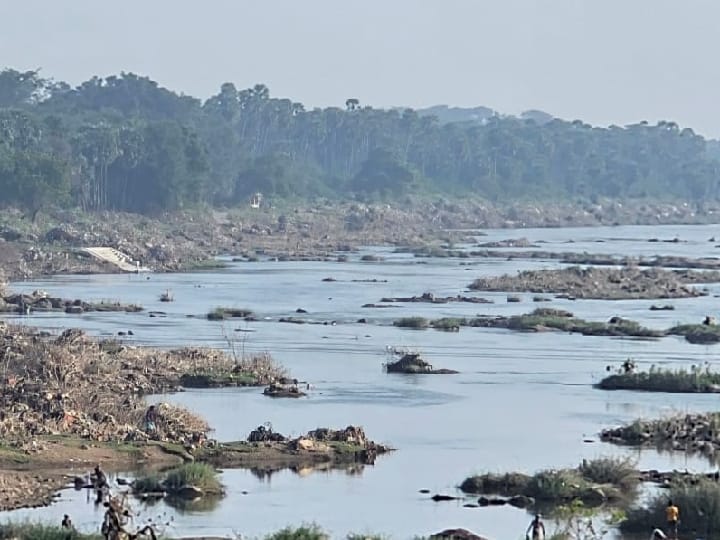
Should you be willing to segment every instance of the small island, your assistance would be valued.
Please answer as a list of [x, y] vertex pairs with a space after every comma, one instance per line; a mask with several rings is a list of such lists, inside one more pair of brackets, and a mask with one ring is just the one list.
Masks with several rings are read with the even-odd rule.
[[407, 352], [401, 356], [397, 361], [385, 363], [385, 368], [388, 373], [417, 374], [457, 374], [458, 371], [447, 369], [437, 369], [421, 358], [420, 353]]

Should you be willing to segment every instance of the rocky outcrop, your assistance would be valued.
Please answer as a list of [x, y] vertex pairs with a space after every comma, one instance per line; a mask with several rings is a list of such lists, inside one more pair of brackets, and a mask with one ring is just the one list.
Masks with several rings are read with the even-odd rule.
[[430, 364], [423, 360], [418, 353], [406, 353], [396, 361], [387, 363], [385, 367], [388, 373], [419, 374], [456, 374], [459, 372], [448, 369], [436, 369]]
[[642, 270], [636, 267], [624, 267], [619, 269], [590, 267], [586, 268], [571, 267], [557, 270], [522, 271], [518, 274], [476, 279], [469, 287], [474, 290], [489, 291], [547, 293], [561, 294], [576, 298], [617, 300], [622, 299], [646, 299], [695, 297], [707, 295], [705, 291], [685, 285], [686, 281], [675, 272], [659, 269], [648, 269]]
[[601, 433], [601, 439], [607, 442], [624, 445], [653, 447], [657, 448], [701, 454], [710, 457], [716, 456], [720, 450], [720, 413], [679, 415], [655, 420], [638, 420], [628, 425], [614, 428], [604, 429]]
[[51, 296], [45, 291], [36, 290], [29, 294], [21, 294], [17, 293], [7, 294], [0, 299], [0, 311], [28, 314], [34, 312], [46, 312], [51, 311], [64, 312], [70, 314], [78, 314], [86, 312], [104, 311], [127, 312], [137, 312], [142, 311], [142, 307], [135, 304], [125, 304], [118, 302], [89, 302], [78, 299], [70, 300]]
[[[444, 304], [455, 302], [481, 304], [490, 304], [494, 301], [479, 297], [470, 297], [461, 295], [446, 297], [436, 297], [433, 293], [425, 292], [421, 296], [405, 297], [381, 298], [380, 303], [421, 303]], [[384, 307], [386, 306], [366, 305], [368, 307]]]

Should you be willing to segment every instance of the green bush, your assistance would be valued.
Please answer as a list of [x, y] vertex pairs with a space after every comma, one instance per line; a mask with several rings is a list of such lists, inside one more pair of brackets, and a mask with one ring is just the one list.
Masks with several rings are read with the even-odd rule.
[[681, 536], [692, 531], [696, 531], [700, 537], [708, 539], [717, 539], [720, 528], [720, 484], [714, 481], [703, 479], [694, 484], [678, 483], [671, 484], [670, 489], [652, 499], [646, 506], [630, 510], [620, 527], [623, 533], [644, 533], [653, 527], [665, 523], [665, 509], [670, 498], [680, 510], [680, 517], [679, 524]]
[[428, 320], [422, 317], [406, 317], [395, 321], [393, 324], [397, 327], [416, 329], [427, 329], [430, 324]]
[[289, 526], [269, 535], [265, 536], [265, 540], [330, 540], [330, 535], [326, 533], [316, 524], [310, 524], [297, 527]]
[[192, 486], [197, 487], [207, 493], [222, 492], [222, 487], [219, 481], [217, 471], [211, 466], [205, 463], [186, 463], [168, 472], [163, 483], [168, 492], [178, 491], [185, 486]]
[[685, 325], [678, 325], [669, 329], [667, 333], [671, 335], [677, 335], [684, 336], [687, 341], [691, 343], [700, 344], [716, 343], [720, 342], [720, 325], [687, 324]]
[[136, 478], [132, 485], [133, 489], [136, 493], [157, 493], [165, 491], [160, 476], [154, 473], [147, 476]]
[[598, 383], [598, 388], [608, 390], [616, 390], [620, 389], [678, 393], [701, 393], [716, 392], [720, 387], [720, 373], [715, 373], [708, 370], [693, 369], [689, 371], [684, 369], [672, 370], [665, 370], [652, 368], [647, 372], [627, 373], [615, 374], [608, 376]]
[[434, 320], [429, 324], [433, 329], [450, 331], [453, 330], [458, 329], [462, 326], [465, 326], [467, 323], [466, 319], [462, 318], [453, 318], [447, 317]]
[[510, 496], [525, 493], [532, 477], [519, 473], [511, 473], [501, 474], [485, 473], [487, 474], [473, 476], [464, 480], [460, 487], [463, 492], [475, 494], [493, 494], [505, 496]]
[[253, 312], [251, 310], [242, 308], [215, 307], [212, 311], [208, 312], [206, 316], [208, 320], [215, 321], [224, 320], [228, 318], [242, 318], [251, 316]]
[[611, 457], [604, 457], [583, 462], [579, 468], [580, 473], [584, 479], [596, 484], [608, 484], [613, 485], [625, 490], [629, 490], [637, 486], [639, 481], [638, 472], [636, 468], [636, 464], [631, 458]]
[[101, 535], [87, 535], [61, 528], [60, 526], [53, 526], [45, 524], [24, 522], [26, 523], [8, 523], [0, 525], [0, 540], [101, 540]]

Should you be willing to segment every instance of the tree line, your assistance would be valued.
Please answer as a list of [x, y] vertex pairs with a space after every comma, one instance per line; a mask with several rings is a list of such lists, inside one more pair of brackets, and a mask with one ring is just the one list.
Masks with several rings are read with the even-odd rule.
[[271, 96], [268, 88], [260, 84], [243, 90], [228, 82], [206, 101], [167, 90], [148, 78], [129, 73], [103, 78], [94, 77], [76, 87], [42, 77], [38, 71], [0, 71], [0, 203], [19, 205], [36, 212], [48, 204], [75, 206], [91, 211], [110, 209], [146, 213], [179, 209], [201, 204], [231, 205], [246, 201], [256, 191], [270, 198], [353, 198], [361, 200], [388, 200], [419, 193], [461, 197], [476, 196], [496, 201], [525, 200], [591, 199], [596, 197], [701, 200], [719, 196], [720, 146], [672, 122], [648, 123], [602, 128], [553, 118], [540, 111], [530, 111], [520, 117], [502, 116], [480, 107], [465, 116], [457, 109], [378, 109], [363, 105], [358, 98], [349, 98], [340, 106], [307, 110], [301, 103]]

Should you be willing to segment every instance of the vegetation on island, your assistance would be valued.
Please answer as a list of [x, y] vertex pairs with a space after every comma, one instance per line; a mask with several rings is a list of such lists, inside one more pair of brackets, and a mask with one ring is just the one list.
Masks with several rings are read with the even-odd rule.
[[218, 472], [211, 466], [206, 463], [192, 462], [184, 464], [161, 475], [153, 474], [136, 479], [133, 483], [133, 491], [138, 494], [149, 493], [159, 493], [166, 492], [171, 496], [183, 496], [183, 491], [192, 490], [193, 496], [204, 495], [219, 495], [223, 494], [223, 488], [218, 478]]
[[45, 206], [59, 204], [91, 210], [116, 210], [145, 213], [185, 208], [203, 203], [230, 205], [261, 191], [268, 198], [354, 197], [365, 200], [396, 199], [412, 193], [439, 193], [461, 197], [473, 195], [491, 200], [591, 200], [597, 197], [703, 201], [720, 195], [720, 160], [716, 148], [692, 130], [667, 121], [602, 128], [533, 114], [519, 117], [492, 114], [477, 122], [450, 110], [376, 109], [353, 98], [340, 100], [337, 106], [310, 109], [290, 99], [273, 97], [263, 83], [242, 90], [229, 81], [205, 101], [166, 89], [152, 79], [131, 73], [92, 78], [76, 86], [44, 77], [39, 71], [0, 71], [0, 189], [3, 203], [22, 206], [34, 214]]
[[600, 458], [584, 462], [576, 468], [540, 471], [531, 476], [521, 473], [507, 473], [503, 474], [487, 473], [466, 478], [459, 487], [465, 493], [482, 495], [523, 496], [535, 501], [559, 504], [579, 500], [588, 505], [599, 505], [606, 501], [619, 500], [632, 493], [639, 481], [637, 470], [631, 461], [623, 458]]
[[666, 523], [665, 512], [670, 499], [680, 510], [680, 517], [678, 531], [681, 538], [687, 537], [694, 532], [692, 538], [717, 538], [716, 534], [720, 529], [720, 484], [716, 479], [698, 478], [693, 478], [687, 481], [673, 481], [667, 489], [651, 498], [647, 503], [632, 509], [627, 514], [626, 519], [620, 523], [620, 531], [625, 534], [645, 533], [653, 527]]
[[671, 370], [667, 369], [660, 369], [652, 365], [648, 372], [634, 372], [612, 374], [602, 380], [597, 384], [598, 388], [606, 390], [634, 390], [676, 393], [720, 393], [720, 373], [712, 372], [709, 366], [703, 369], [694, 365], [690, 370], [682, 369]]

